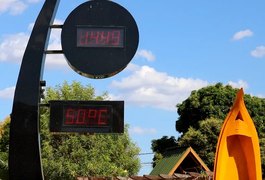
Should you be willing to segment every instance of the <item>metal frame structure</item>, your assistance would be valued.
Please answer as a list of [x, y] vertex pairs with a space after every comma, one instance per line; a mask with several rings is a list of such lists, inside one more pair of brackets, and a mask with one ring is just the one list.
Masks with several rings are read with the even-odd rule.
[[9, 157], [9, 179], [14, 180], [19, 180], [23, 179], [32, 180], [39, 180], [44, 179], [41, 161], [39, 126], [39, 112], [40, 94], [42, 75], [45, 56], [45, 51], [47, 47], [51, 25], [53, 22], [59, 2], [59, 0], [46, 0], [37, 18], [24, 54], [18, 78], [14, 97], [12, 113], [11, 114], [10, 134]]
[[[78, 55], [82, 52], [78, 59], [77, 64], [83, 66], [84, 62], [79, 60], [85, 56], [85, 63], [89, 54], [91, 59], [97, 60], [85, 68], [91, 68], [96, 75], [108, 74], [102, 78], [114, 75], [125, 68], [134, 55], [138, 46], [139, 36], [137, 25], [130, 13], [124, 8], [117, 4], [101, 0], [90, 1], [81, 5], [71, 13], [70, 19], [69, 23], [64, 23], [64, 25], [52, 25], [60, 0], [45, 0], [44, 4], [37, 18], [24, 54], [16, 86], [11, 116], [9, 150], [9, 178], [12, 180], [40, 180], [44, 179], [41, 160], [39, 121], [39, 113], [40, 101], [42, 97], [42, 87], [45, 83], [42, 79], [42, 75], [44, 68], [45, 54], [59, 54]], [[63, 47], [72, 43], [76, 46], [76, 37], [74, 32], [76, 23], [80, 25], [97, 25], [102, 26], [116, 24], [119, 26], [130, 27], [125, 30], [127, 36], [124, 48], [119, 48], [114, 50], [105, 48], [95, 50], [87, 48], [81, 50], [77, 47], [74, 52], [72, 48], [68, 49]], [[66, 43], [62, 43], [62, 50], [47, 50], [49, 35], [51, 28], [62, 28], [62, 32], [70, 30], [66, 35], [61, 37], [62, 41], [66, 39]], [[110, 9], [114, 12], [119, 14], [119, 21], [115, 18], [111, 19], [105, 17], [109, 17], [109, 10], [104, 15], [102, 6], [106, 9]], [[123, 132], [123, 118], [121, 122], [117, 124], [113, 123], [115, 127], [119, 127], [121, 129], [115, 129], [115, 132]], [[88, 12], [87, 7], [92, 3], [94, 8]], [[112, 67], [111, 72], [104, 72], [108, 67]], [[90, 17], [90, 21], [84, 21], [84, 16]], [[97, 66], [97, 62], [101, 56], [101, 64]], [[119, 116], [123, 117], [123, 109], [117, 108], [122, 112]], [[80, 21], [76, 22], [75, 16], [79, 17]], [[107, 65], [105, 59], [109, 60]], [[99, 75], [92, 78], [99, 78]], [[104, 73], [102, 73], [102, 67]], [[71, 21], [72, 16], [73, 20]]]

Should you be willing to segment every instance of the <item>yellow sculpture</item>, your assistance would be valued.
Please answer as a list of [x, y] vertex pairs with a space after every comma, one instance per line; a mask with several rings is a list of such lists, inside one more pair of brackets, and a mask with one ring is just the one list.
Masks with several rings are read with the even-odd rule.
[[231, 109], [224, 122], [220, 133], [216, 150], [214, 168], [214, 180], [261, 180], [262, 178], [260, 151], [259, 141], [257, 132], [253, 122], [245, 106], [243, 97], [244, 95], [243, 89], [238, 91], [236, 99]]

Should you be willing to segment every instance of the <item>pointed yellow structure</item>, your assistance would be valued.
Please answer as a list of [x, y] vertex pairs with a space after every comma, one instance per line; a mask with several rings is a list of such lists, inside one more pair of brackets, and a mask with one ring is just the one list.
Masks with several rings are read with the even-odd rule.
[[216, 150], [214, 168], [214, 180], [261, 180], [262, 178], [261, 164], [260, 151], [259, 141], [256, 129], [252, 120], [245, 106], [243, 97], [244, 95], [243, 89], [240, 89], [235, 100], [234, 104], [226, 118], [224, 122], [220, 133]]

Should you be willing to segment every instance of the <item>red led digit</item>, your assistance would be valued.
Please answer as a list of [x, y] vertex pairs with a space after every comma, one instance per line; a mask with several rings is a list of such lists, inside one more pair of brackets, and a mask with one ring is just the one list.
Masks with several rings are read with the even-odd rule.
[[100, 31], [99, 34], [99, 44], [104, 45], [109, 44], [109, 39], [110, 33], [106, 31]]
[[74, 109], [72, 109], [70, 108], [66, 110], [65, 120], [65, 124], [74, 124], [75, 120], [75, 113]]
[[88, 112], [88, 122], [89, 120], [88, 124], [94, 125], [98, 123], [97, 120], [97, 110], [93, 109], [89, 109]]
[[89, 44], [98, 44], [99, 34], [99, 32], [97, 31], [90, 31], [89, 42]]
[[120, 28], [114, 28], [116, 29], [108, 28], [77, 28], [77, 46], [80, 47], [124, 47], [124, 38], [123, 40], [124, 34], [124, 30]]
[[87, 45], [88, 37], [88, 32], [80, 31], [79, 32], [79, 45], [82, 46]]
[[81, 106], [76, 105], [78, 106], [69, 106], [65, 107], [64, 112], [63, 124], [68, 127], [80, 127], [84, 128], [97, 127], [97, 128], [110, 126], [111, 118], [111, 108], [107, 106], [85, 106], [79, 105]]
[[111, 36], [111, 44], [117, 46], [120, 44], [120, 31], [117, 30], [115, 31], [116, 30], [112, 31]]
[[107, 125], [108, 124], [107, 115], [106, 117], [107, 113], [107, 109], [100, 109], [98, 113], [98, 124], [101, 125]]
[[78, 109], [77, 117], [76, 122], [76, 124], [85, 124], [86, 114], [86, 109]]

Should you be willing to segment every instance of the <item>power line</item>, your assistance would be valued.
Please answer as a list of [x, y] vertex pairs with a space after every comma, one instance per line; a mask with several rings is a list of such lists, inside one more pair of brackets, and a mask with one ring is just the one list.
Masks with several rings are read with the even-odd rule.
[[155, 153], [150, 153], [152, 152], [148, 153], [140, 153], [137, 155], [146, 155], [153, 154]]
[[140, 164], [147, 165], [152, 165], [154, 163], [150, 162], [143, 162]]
[[145, 166], [148, 167], [153, 167], [153, 164], [151, 163], [145, 162], [147, 163], [140, 163], [142, 168], [143, 167]]

